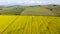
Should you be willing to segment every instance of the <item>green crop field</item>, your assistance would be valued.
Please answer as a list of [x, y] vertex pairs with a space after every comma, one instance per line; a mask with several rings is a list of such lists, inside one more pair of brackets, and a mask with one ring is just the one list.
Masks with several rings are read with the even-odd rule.
[[60, 34], [60, 17], [50, 16], [19, 16], [7, 15], [0, 15], [0, 34]]

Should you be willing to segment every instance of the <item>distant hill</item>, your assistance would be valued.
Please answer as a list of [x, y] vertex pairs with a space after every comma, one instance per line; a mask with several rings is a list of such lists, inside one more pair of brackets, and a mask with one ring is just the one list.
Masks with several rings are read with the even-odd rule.
[[[23, 6], [19, 5], [7, 6], [2, 6], [2, 8], [0, 8], [0, 14], [3, 15], [44, 15], [49, 16], [49, 15], [53, 16], [51, 15], [56, 16], [60, 16], [60, 5], [56, 5], [52, 4], [54, 5], [41, 5], [29, 6]], [[0, 7], [1, 7], [1, 6], [0, 5]]]

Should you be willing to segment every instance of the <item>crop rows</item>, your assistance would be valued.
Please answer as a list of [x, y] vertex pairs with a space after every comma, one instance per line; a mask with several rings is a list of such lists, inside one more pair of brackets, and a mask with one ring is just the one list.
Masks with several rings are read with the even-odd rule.
[[[1, 34], [60, 34], [60, 21], [59, 21], [60, 20], [60, 17], [54, 17], [54, 16], [1, 16], [0, 18], [1, 18], [0, 20], [1, 20], [2, 23], [0, 24], [1, 25], [0, 27], [1, 29], [0, 29]], [[1, 19], [4, 19], [4, 20], [7, 19], [6, 22], [3, 21], [3, 20], [1, 20]], [[1, 26], [4, 28], [1, 28]], [[6, 23], [4, 24], [4, 23]], [[3, 18], [2, 17], [3, 17]], [[14, 20], [15, 19], [15, 20]], [[3, 22], [2, 21], [3, 21]], [[1, 25], [2, 24], [2, 25]], [[6, 25], [5, 24], [6, 24]], [[10, 24], [10, 25], [9, 25]], [[4, 25], [4, 26], [3, 25]]]

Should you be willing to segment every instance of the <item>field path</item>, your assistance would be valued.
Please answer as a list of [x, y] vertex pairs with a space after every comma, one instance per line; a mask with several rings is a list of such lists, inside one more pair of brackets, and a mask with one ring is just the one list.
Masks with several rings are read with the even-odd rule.
[[17, 17], [5, 28], [0, 34], [1, 34], [11, 26], [14, 22], [15, 21], [19, 18]]

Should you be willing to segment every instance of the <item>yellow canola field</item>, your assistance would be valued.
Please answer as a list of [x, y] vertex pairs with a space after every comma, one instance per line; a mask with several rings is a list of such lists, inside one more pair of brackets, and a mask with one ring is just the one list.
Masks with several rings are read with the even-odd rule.
[[12, 21], [17, 17], [15, 16], [4, 16], [0, 15], [0, 34]]
[[50, 16], [0, 16], [0, 34], [60, 34], [60, 17]]

